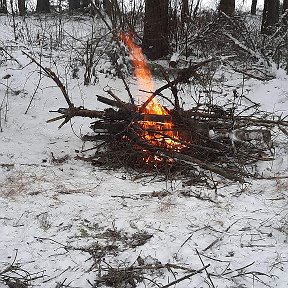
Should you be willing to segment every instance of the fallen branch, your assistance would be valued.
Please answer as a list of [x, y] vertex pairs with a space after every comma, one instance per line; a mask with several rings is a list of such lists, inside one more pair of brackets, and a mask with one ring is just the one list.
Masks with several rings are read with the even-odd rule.
[[167, 288], [177, 284], [187, 279], [192, 277], [197, 274], [201, 273], [205, 270], [211, 265], [209, 264], [205, 266], [204, 266], [198, 270], [192, 273], [182, 277], [174, 281], [173, 281], [166, 285], [162, 286], [162, 288]]

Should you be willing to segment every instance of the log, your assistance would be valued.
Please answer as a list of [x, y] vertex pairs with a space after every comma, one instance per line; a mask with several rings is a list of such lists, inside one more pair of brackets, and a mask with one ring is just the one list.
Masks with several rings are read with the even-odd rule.
[[[82, 107], [70, 107], [68, 108], [61, 108], [56, 111], [49, 111], [52, 112], [56, 112], [64, 115], [60, 116], [47, 121], [48, 122], [52, 122], [63, 118], [64, 117], [83, 117], [103, 119], [117, 120], [138, 121], [164, 122], [172, 122], [172, 115], [143, 114], [138, 112], [128, 111], [119, 110], [117, 111], [111, 108], [106, 109], [103, 111], [85, 109]], [[117, 102], [106, 98], [107, 99], [103, 101], [109, 100], [115, 103]]]
[[115, 100], [118, 104], [120, 109], [121, 108], [122, 108], [126, 110], [135, 110], [136, 105], [135, 107], [135, 105], [130, 105], [124, 102], [110, 90], [107, 90], [106, 92], [115, 99]]
[[99, 95], [95, 95], [97, 96], [97, 100], [100, 102], [110, 106], [115, 107], [122, 108], [122, 105], [118, 105], [120, 104], [118, 102], [107, 98]]

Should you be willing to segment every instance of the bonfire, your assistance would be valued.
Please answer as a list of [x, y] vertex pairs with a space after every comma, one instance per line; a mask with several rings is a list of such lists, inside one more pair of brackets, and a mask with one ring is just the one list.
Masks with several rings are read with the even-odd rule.
[[[98, 101], [106, 104], [110, 107], [101, 111], [86, 109], [82, 107], [75, 107], [71, 101], [65, 87], [53, 71], [43, 66], [27, 54], [30, 59], [43, 69], [47, 76], [54, 80], [62, 92], [69, 108], [61, 108], [54, 112], [61, 113], [58, 117], [48, 120], [48, 122], [64, 119], [59, 128], [77, 116], [97, 119], [90, 124], [94, 134], [84, 136], [82, 140], [95, 142], [92, 155], [83, 156], [82, 154], [75, 157], [90, 162], [96, 165], [111, 168], [132, 168], [136, 171], [162, 174], [166, 177], [183, 176], [191, 182], [206, 182], [216, 175], [235, 181], [244, 181], [250, 177], [262, 178], [250, 169], [252, 163], [262, 160], [268, 161], [273, 158], [272, 152], [271, 129], [275, 126], [283, 127], [288, 126], [288, 122], [281, 119], [269, 118], [261, 116], [256, 117], [255, 113], [245, 116], [235, 115], [233, 110], [213, 105], [209, 106], [203, 103], [184, 111], [179, 105], [178, 90], [179, 84], [189, 82], [190, 78], [197, 77], [197, 72], [206, 65], [217, 60], [212, 58], [193, 64], [179, 70], [177, 75], [172, 82], [168, 79], [166, 84], [155, 90], [153, 78], [149, 67], [140, 47], [134, 43], [131, 34], [121, 34], [120, 38], [127, 47], [134, 66], [134, 74], [137, 80], [143, 99], [141, 105], [135, 105], [135, 101], [125, 80], [122, 79], [130, 99], [130, 103], [124, 102], [110, 90], [107, 91], [109, 98], [98, 95]], [[157, 99], [158, 96], [162, 97], [162, 91], [170, 89], [174, 99], [172, 108], [163, 107]]]

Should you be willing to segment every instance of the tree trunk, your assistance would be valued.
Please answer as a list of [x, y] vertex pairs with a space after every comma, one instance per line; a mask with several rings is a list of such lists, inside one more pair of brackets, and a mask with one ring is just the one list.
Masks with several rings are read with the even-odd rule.
[[26, 5], [25, 0], [18, 0], [18, 7], [19, 15], [21, 16], [25, 15], [26, 11]]
[[0, 13], [4, 13], [7, 14], [7, 0], [0, 0]]
[[45, 13], [50, 13], [50, 4], [49, 0], [37, 0], [36, 12]]
[[90, 2], [90, 0], [82, 0], [82, 8], [88, 7]]
[[189, 15], [189, 7], [188, 0], [182, 0], [181, 18], [181, 22], [183, 23], [187, 22]]
[[111, 18], [112, 12], [112, 4], [110, 0], [103, 0], [103, 8], [105, 12], [108, 16], [110, 18]]
[[167, 55], [169, 51], [168, 28], [168, 0], [146, 0], [145, 3], [144, 33], [143, 38], [143, 50], [146, 55], [149, 59], [154, 60], [158, 59], [163, 56]]
[[256, 15], [257, 1], [258, 0], [252, 0], [251, 9], [251, 13], [252, 15]]
[[81, 7], [80, 2], [80, 0], [69, 0], [69, 11], [71, 11], [79, 9]]
[[264, 7], [262, 19], [261, 33], [266, 34], [268, 35], [273, 33], [273, 26], [278, 22], [279, 18], [279, 12], [280, 4], [279, 0], [265, 0], [264, 3]]
[[232, 16], [234, 14], [235, 10], [235, 0], [220, 0], [219, 6], [218, 9], [219, 11], [225, 13], [227, 15]]
[[282, 8], [282, 14], [284, 14], [286, 15], [283, 15], [283, 17], [282, 21], [284, 25], [288, 25], [288, 0], [284, 0]]
[[288, 0], [284, 0], [283, 3], [282, 10], [283, 15], [288, 8]]

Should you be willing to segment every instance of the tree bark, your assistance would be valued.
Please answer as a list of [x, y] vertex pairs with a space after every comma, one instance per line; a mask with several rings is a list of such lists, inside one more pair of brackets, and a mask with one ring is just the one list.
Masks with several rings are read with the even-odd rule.
[[186, 23], [188, 19], [189, 15], [189, 7], [188, 0], [182, 0], [181, 18], [181, 22], [184, 23]]
[[4, 13], [7, 14], [7, 0], [0, 0], [0, 13]]
[[283, 19], [282, 22], [285, 26], [286, 25], [288, 24], [288, 0], [284, 0], [283, 3], [282, 10], [282, 14], [284, 14], [286, 15], [283, 15]]
[[50, 4], [49, 0], [37, 0], [36, 12], [43, 13], [50, 13]]
[[251, 13], [252, 15], [256, 15], [257, 4], [257, 0], [252, 0], [251, 9]]
[[235, 0], [220, 0], [219, 6], [218, 9], [219, 11], [225, 13], [227, 15], [232, 16], [234, 14], [235, 10]]
[[88, 7], [90, 2], [90, 0], [82, 0], [82, 8]]
[[69, 11], [71, 11], [79, 9], [81, 5], [80, 4], [80, 0], [69, 0]]
[[25, 15], [26, 11], [26, 5], [25, 0], [18, 0], [18, 7], [19, 15], [21, 16]]
[[145, 3], [144, 33], [143, 38], [143, 50], [146, 55], [149, 59], [154, 60], [158, 59], [168, 54], [169, 50], [168, 29], [168, 0], [146, 0]]
[[284, 0], [283, 3], [282, 10], [283, 15], [287, 9], [288, 11], [288, 0]]
[[267, 34], [268, 35], [273, 33], [273, 26], [278, 22], [279, 18], [279, 12], [280, 4], [279, 0], [265, 0], [264, 3], [264, 7], [262, 19], [261, 33], [263, 34]]

